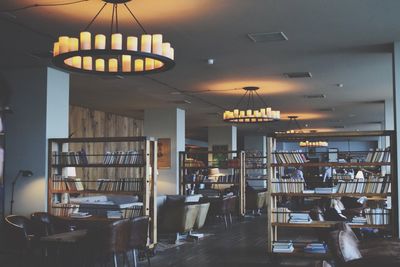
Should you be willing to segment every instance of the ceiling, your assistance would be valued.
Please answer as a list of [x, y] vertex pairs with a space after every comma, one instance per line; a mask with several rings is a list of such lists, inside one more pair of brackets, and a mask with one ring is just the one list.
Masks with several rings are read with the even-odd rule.
[[[206, 126], [227, 125], [220, 121], [223, 108], [232, 108], [242, 95], [244, 86], [259, 86], [264, 101], [275, 109], [281, 110], [283, 116], [298, 115], [301, 125], [311, 129], [340, 130], [367, 130], [380, 129], [384, 116], [384, 100], [392, 98], [392, 78], [391, 43], [400, 39], [400, 21], [398, 17], [400, 1], [396, 0], [246, 0], [133, 0], [129, 5], [149, 33], [164, 33], [164, 39], [170, 41], [175, 48], [176, 65], [174, 69], [165, 73], [146, 76], [107, 79], [89, 76], [71, 75], [71, 103], [140, 118], [145, 108], [181, 107], [187, 111], [187, 136], [191, 138], [206, 139]], [[88, 0], [74, 5], [51, 7], [39, 7], [13, 12], [0, 12], [1, 55], [0, 70], [26, 68], [51, 65], [50, 60], [43, 55], [52, 49], [52, 41], [60, 34], [77, 35], [87, 24], [102, 6], [102, 0]], [[239, 134], [251, 133], [259, 134], [288, 128], [288, 120], [260, 126], [239, 126]], [[75, 0], [1, 0], [0, 10], [11, 9], [33, 4], [64, 3]], [[256, 43], [249, 39], [247, 33], [283, 32], [288, 37], [288, 41]], [[141, 33], [127, 13], [123, 11], [120, 15], [122, 32], [135, 35]], [[93, 26], [92, 32], [109, 32], [110, 7]], [[312, 78], [289, 79], [282, 74], [289, 72], [312, 72]], [[310, 94], [326, 94], [326, 99], [310, 99], [303, 97]], [[214, 65], [207, 65], [208, 58], [214, 58]], [[183, 100], [189, 100], [191, 104], [178, 104]]]

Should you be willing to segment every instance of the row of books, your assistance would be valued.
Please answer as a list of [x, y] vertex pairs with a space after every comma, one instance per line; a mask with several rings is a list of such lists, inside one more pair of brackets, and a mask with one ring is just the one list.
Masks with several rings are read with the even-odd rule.
[[76, 152], [72, 151], [68, 152], [62, 152], [58, 153], [57, 151], [53, 151], [52, 154], [54, 160], [54, 164], [59, 165], [86, 165], [88, 164], [88, 160], [86, 152], [83, 148], [82, 150]]
[[390, 211], [389, 209], [379, 208], [365, 208], [364, 211], [365, 216], [367, 225], [368, 224], [377, 225], [383, 225], [390, 224]]
[[279, 207], [272, 210], [272, 222], [282, 223], [286, 223], [289, 221], [290, 215], [291, 210], [285, 207]]
[[52, 214], [56, 216], [61, 216], [65, 217], [69, 216], [73, 213], [77, 213], [79, 210], [79, 205], [77, 204], [61, 203], [57, 203], [59, 204], [53, 204], [52, 209]]
[[187, 158], [184, 163], [184, 166], [187, 167], [196, 167], [201, 168], [206, 167], [205, 163], [203, 161], [190, 158]]
[[106, 153], [103, 160], [103, 164], [109, 165], [114, 164], [144, 164], [144, 160], [143, 151], [140, 151], [133, 150], [129, 151], [125, 151], [107, 152]]
[[305, 182], [302, 180], [290, 178], [291, 179], [271, 179], [271, 185], [272, 193], [302, 193], [305, 188]]
[[337, 193], [368, 193], [385, 194], [391, 191], [391, 182], [385, 178], [380, 178], [374, 177], [376, 178], [362, 179], [356, 179], [349, 181], [345, 181], [339, 180], [337, 186]]
[[366, 162], [390, 162], [390, 148], [385, 148], [387, 149], [374, 149], [376, 150], [370, 149], [365, 159]]
[[307, 160], [304, 154], [301, 150], [297, 151], [293, 151], [291, 152], [285, 151], [278, 151], [274, 154], [275, 156], [276, 162], [280, 164], [295, 163], [303, 163], [307, 162]]
[[139, 178], [121, 178], [119, 179], [114, 180], [106, 179], [98, 179], [97, 182], [97, 191], [108, 191], [112, 192], [129, 191], [133, 191], [138, 192], [142, 191], [143, 187], [143, 179]]
[[53, 181], [53, 190], [57, 190], [74, 191], [81, 191], [85, 190], [84, 186], [80, 178], [74, 178], [76, 179], [68, 178], [62, 178], [54, 177], [52, 183]]

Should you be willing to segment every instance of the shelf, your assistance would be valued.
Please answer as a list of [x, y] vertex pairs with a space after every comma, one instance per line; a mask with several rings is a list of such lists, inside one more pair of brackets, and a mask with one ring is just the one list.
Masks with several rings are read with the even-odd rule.
[[329, 198], [334, 197], [341, 197], [345, 196], [352, 197], [363, 197], [361, 196], [370, 197], [374, 197], [385, 198], [391, 194], [389, 193], [385, 194], [371, 193], [334, 193], [326, 194], [308, 193], [310, 194], [304, 193], [285, 193], [282, 192], [278, 193], [271, 193], [272, 196], [290, 196], [309, 197], [325, 197]]
[[191, 167], [185, 166], [181, 168], [184, 169], [209, 169], [213, 168], [226, 169], [239, 169], [239, 167], [227, 167], [215, 166], [211, 166], [195, 167]]
[[360, 167], [375, 166], [373, 167], [380, 166], [384, 166], [391, 165], [391, 163], [389, 162], [359, 162], [349, 163], [329, 162], [314, 163], [308, 162], [304, 162], [306, 163], [274, 163], [270, 165], [273, 167], [301, 167], [299, 166], [306, 167], [330, 167], [328, 166], [337, 167]]
[[272, 254], [276, 256], [276, 255], [284, 257], [288, 256], [289, 257], [301, 257], [317, 259], [329, 259], [331, 258], [331, 254], [329, 251], [326, 253], [310, 253], [304, 252], [303, 247], [296, 247], [295, 245], [294, 251], [290, 253], [286, 253], [272, 252]]
[[239, 185], [239, 182], [184, 182], [181, 184], [198, 184], [213, 185], [223, 184], [234, 185]]
[[53, 164], [50, 166], [58, 168], [71, 167], [90, 168], [103, 168], [116, 167], [114, 168], [122, 167], [137, 168], [141, 167], [145, 167], [145, 164], [105, 164], [100, 163], [96, 164], [84, 164], [86, 165], [80, 164]]
[[109, 191], [87, 190], [52, 190], [52, 193], [55, 194], [63, 193], [78, 194], [101, 194], [128, 195], [142, 195], [143, 193], [144, 192], [134, 191]]
[[[341, 222], [339, 221], [313, 221], [310, 223], [281, 223], [273, 222], [271, 225], [273, 226], [289, 228], [331, 228], [336, 224]], [[390, 225], [381, 225], [361, 224], [350, 224], [348, 225], [352, 228], [378, 228], [382, 229], [390, 227]]]

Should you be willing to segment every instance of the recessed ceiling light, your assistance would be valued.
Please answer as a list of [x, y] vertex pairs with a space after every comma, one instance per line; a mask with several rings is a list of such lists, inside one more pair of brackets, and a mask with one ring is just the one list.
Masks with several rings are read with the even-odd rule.
[[309, 72], [290, 72], [282, 74], [287, 78], [312, 78], [312, 74]]
[[286, 35], [282, 32], [271, 32], [267, 33], [252, 33], [248, 34], [248, 36], [254, 43], [266, 42], [287, 41], [288, 39]]
[[208, 65], [213, 65], [214, 63], [214, 59], [211, 58], [207, 60]]
[[342, 88], [345, 86], [341, 83], [339, 83], [335, 85], [338, 86], [336, 87]]

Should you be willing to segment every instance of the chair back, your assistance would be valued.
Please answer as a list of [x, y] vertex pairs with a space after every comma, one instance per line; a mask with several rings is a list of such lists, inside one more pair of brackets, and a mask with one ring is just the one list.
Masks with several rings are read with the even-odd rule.
[[101, 227], [94, 228], [88, 229], [87, 240], [89, 244], [96, 252], [101, 253], [107, 254], [114, 253], [123, 253], [128, 250], [128, 244], [130, 223], [128, 219], [119, 220]]
[[31, 214], [31, 219], [36, 229], [36, 233], [40, 236], [45, 236], [52, 235], [56, 233], [53, 221], [52, 215], [46, 212], [36, 212]]
[[194, 227], [195, 229], [199, 229], [203, 227], [205, 223], [207, 216], [210, 205], [210, 203], [202, 203], [197, 205], [199, 205], [199, 210], [198, 215], [196, 219]]
[[10, 215], [5, 218], [5, 232], [6, 236], [7, 244], [11, 249], [15, 249], [20, 250], [29, 248], [29, 235], [33, 234], [31, 221], [27, 218], [23, 216]]
[[130, 220], [130, 231], [128, 243], [128, 247], [130, 250], [143, 248], [146, 247], [147, 243], [149, 227], [149, 217], [147, 216], [139, 216], [141, 217], [136, 217]]

